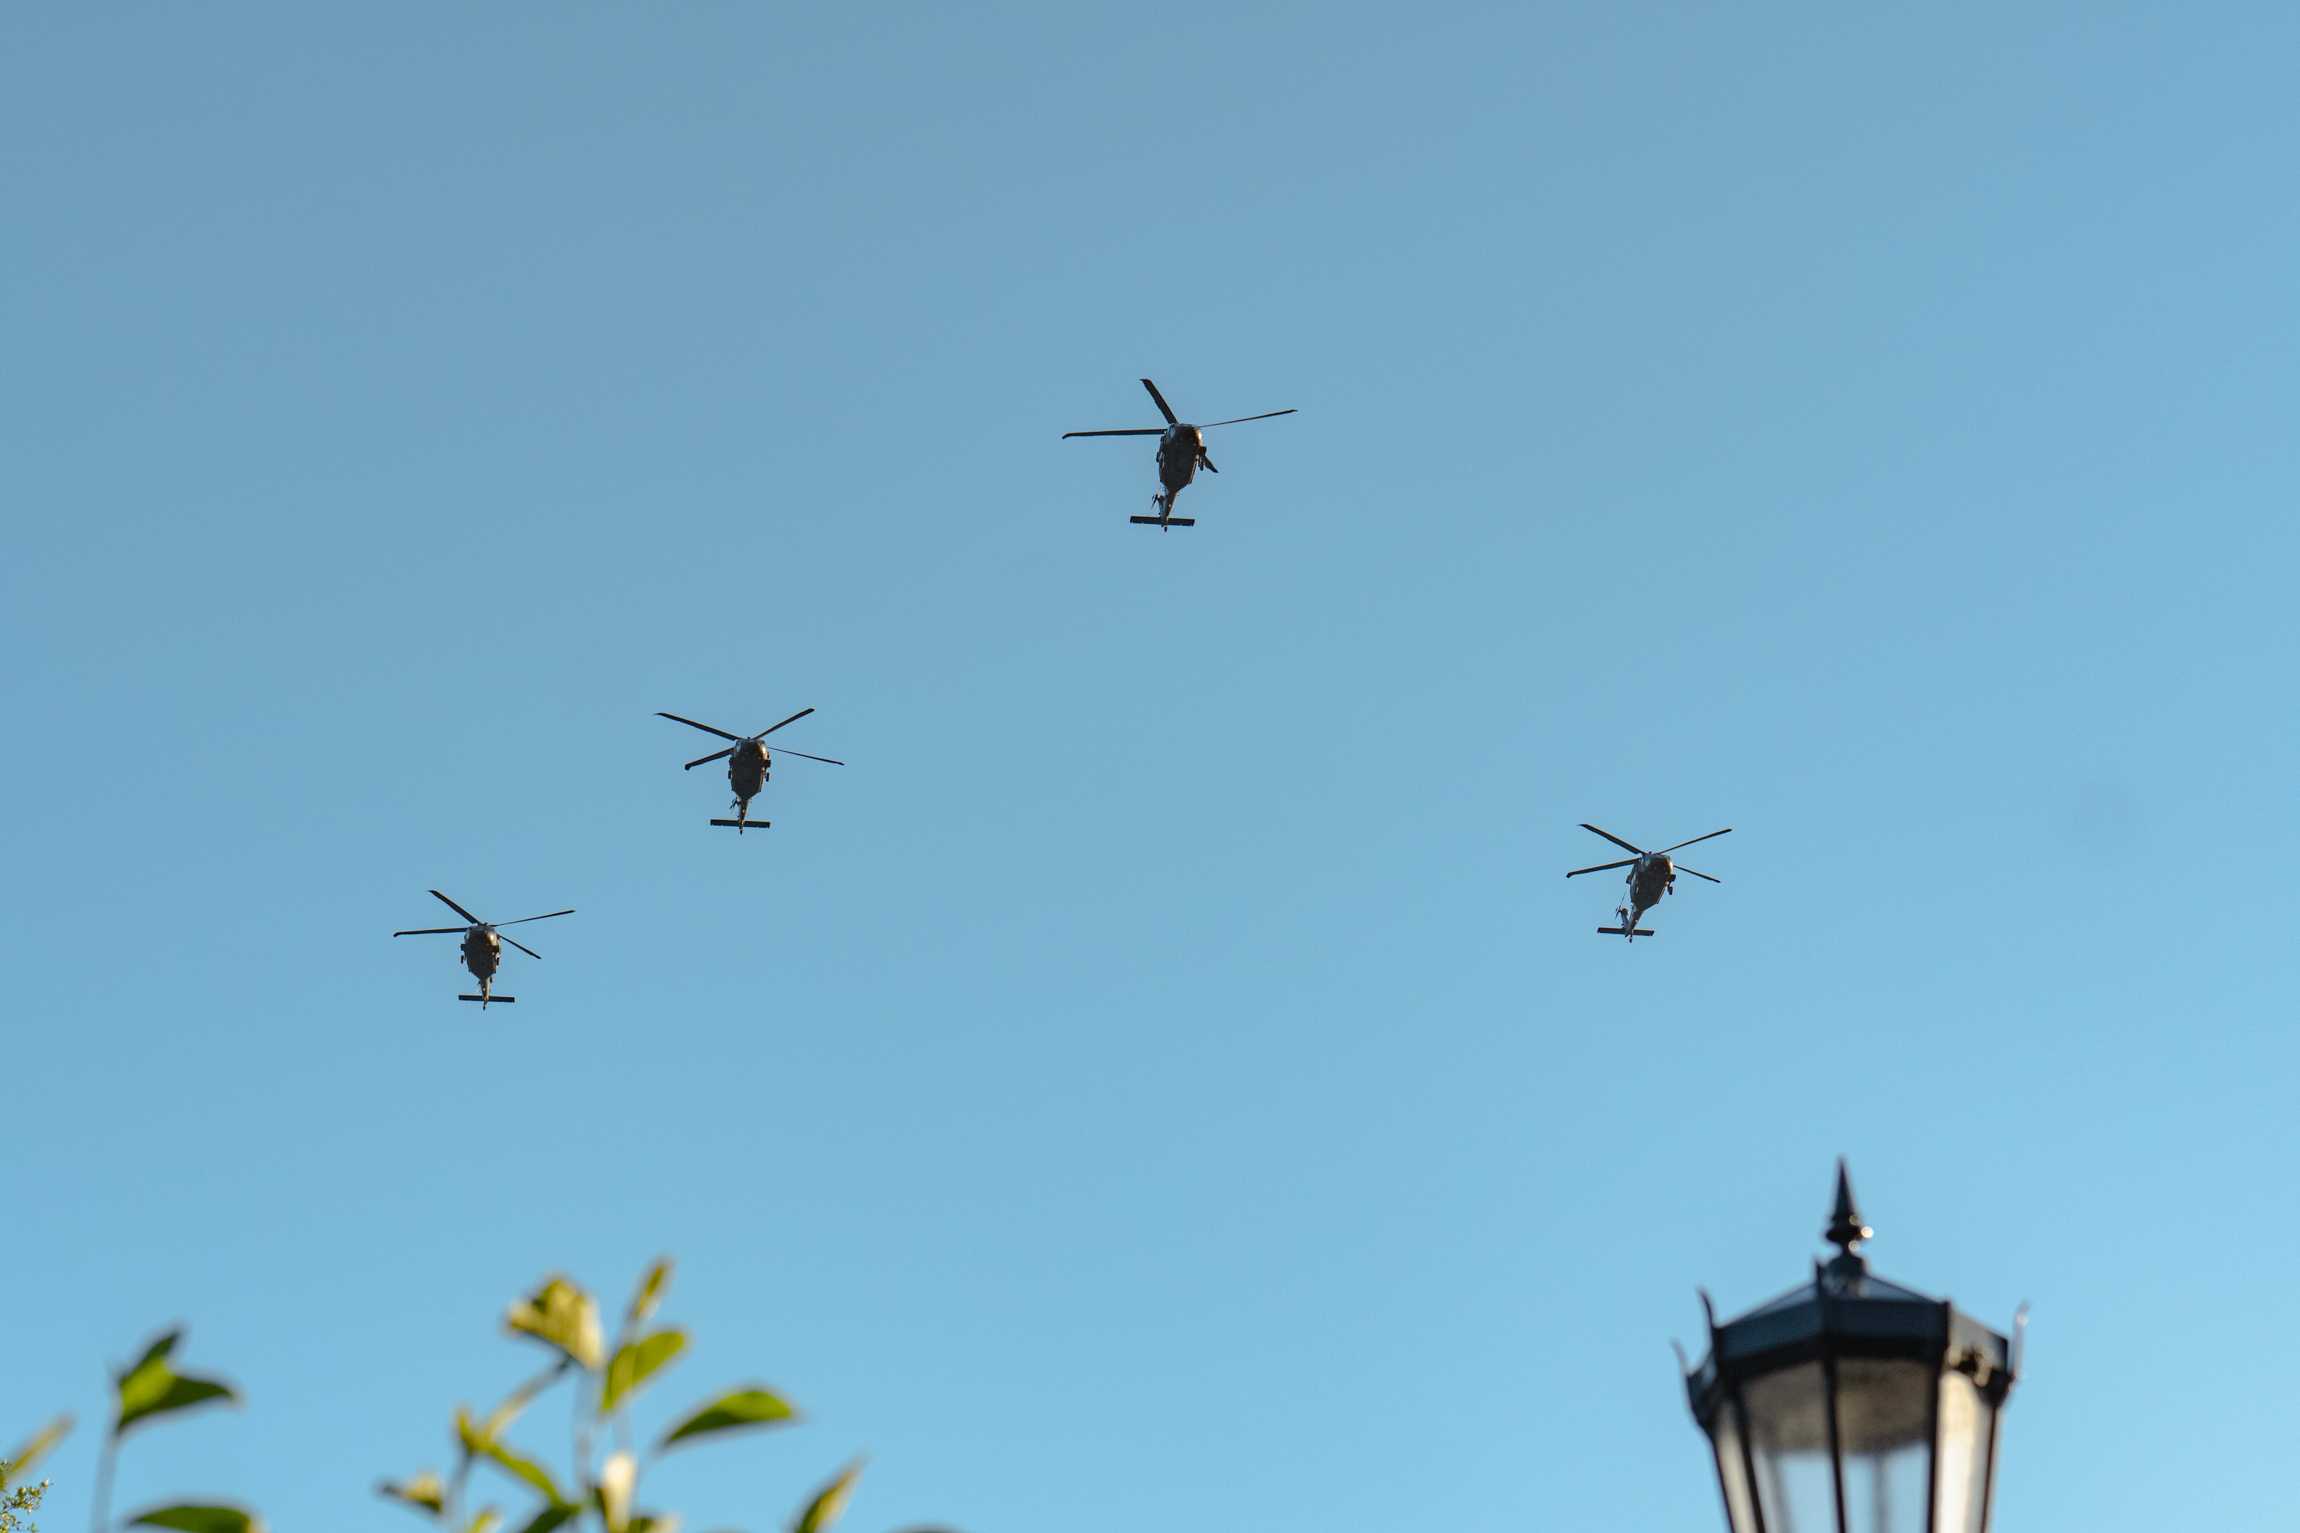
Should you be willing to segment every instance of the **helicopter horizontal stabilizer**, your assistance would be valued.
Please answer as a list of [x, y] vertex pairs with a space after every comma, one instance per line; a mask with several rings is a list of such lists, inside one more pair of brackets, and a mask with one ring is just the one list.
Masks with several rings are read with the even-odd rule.
[[1167, 527], [1187, 527], [1195, 525], [1195, 518], [1164, 518], [1138, 515], [1129, 517], [1131, 524]]
[[498, 994], [483, 996], [476, 994], [458, 994], [458, 1001], [499, 1004], [512, 1004], [516, 1001], [515, 997]]
[[1650, 929], [1639, 928], [1632, 931], [1626, 931], [1621, 927], [1607, 928], [1602, 927], [1595, 930], [1600, 934], [1613, 935], [1644, 936], [1649, 937], [1657, 934]]
[[744, 829], [755, 828], [761, 829], [770, 828], [772, 822], [763, 820], [757, 821], [725, 819], [712, 819], [708, 823], [715, 827], [720, 827]]

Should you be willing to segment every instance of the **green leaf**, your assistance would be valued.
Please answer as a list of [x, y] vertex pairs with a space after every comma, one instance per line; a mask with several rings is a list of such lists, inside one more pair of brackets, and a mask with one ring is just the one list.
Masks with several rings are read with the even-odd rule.
[[169, 1357], [182, 1338], [182, 1327], [162, 1333], [152, 1341], [145, 1351], [131, 1367], [131, 1371], [157, 1361], [163, 1361]]
[[667, 1328], [621, 1346], [607, 1365], [598, 1414], [605, 1417], [636, 1389], [685, 1350], [687, 1339], [684, 1332], [676, 1328]]
[[0, 1489], [4, 1489], [12, 1480], [21, 1482], [27, 1472], [69, 1432], [75, 1420], [70, 1414], [59, 1414], [31, 1437], [9, 1456], [0, 1460]]
[[149, 1417], [187, 1409], [213, 1400], [238, 1401], [235, 1392], [223, 1382], [175, 1373], [169, 1359], [182, 1334], [178, 1329], [156, 1339], [134, 1365], [118, 1377], [118, 1416], [113, 1430], [115, 1437], [134, 1424]]
[[493, 1533], [502, 1521], [501, 1513], [495, 1508], [491, 1506], [482, 1509], [472, 1518], [465, 1533]]
[[578, 1516], [581, 1510], [579, 1506], [566, 1503], [554, 1502], [539, 1509], [519, 1533], [552, 1533]]
[[552, 1275], [530, 1297], [513, 1303], [506, 1314], [506, 1325], [513, 1333], [531, 1336], [555, 1348], [583, 1368], [595, 1371], [603, 1365], [604, 1344], [596, 1304], [586, 1292], [562, 1276]]
[[716, 1432], [759, 1426], [769, 1426], [795, 1419], [794, 1409], [779, 1396], [763, 1388], [749, 1387], [734, 1390], [700, 1407], [668, 1431], [657, 1446], [660, 1451], [689, 1438]]
[[484, 1458], [537, 1491], [553, 1504], [562, 1504], [565, 1500], [548, 1471], [538, 1462], [521, 1454], [503, 1442], [496, 1434], [517, 1410], [507, 1413], [500, 1408], [486, 1423], [474, 1423], [466, 1409], [458, 1407], [455, 1424], [459, 1442], [467, 1453]]
[[642, 1278], [628, 1306], [623, 1324], [626, 1333], [633, 1330], [650, 1318], [659, 1304], [672, 1272], [672, 1262], [668, 1257], [656, 1261]]
[[226, 1505], [180, 1504], [148, 1510], [128, 1519], [128, 1525], [154, 1527], [173, 1530], [177, 1533], [263, 1533], [263, 1523], [255, 1514], [244, 1509]]
[[794, 1524], [794, 1533], [824, 1533], [841, 1514], [863, 1467], [862, 1461], [858, 1460], [851, 1464], [821, 1490], [808, 1505]]
[[633, 1516], [629, 1525], [628, 1533], [677, 1533], [682, 1524], [679, 1514], [663, 1513], [640, 1513]]
[[180, 1375], [171, 1377], [159, 1391], [131, 1399], [123, 1395], [121, 1415], [114, 1432], [121, 1432], [134, 1423], [149, 1417], [176, 1412], [215, 1400], [237, 1403], [237, 1396], [229, 1386], [218, 1381]]
[[436, 1517], [444, 1515], [446, 1499], [445, 1487], [440, 1475], [432, 1471], [425, 1471], [404, 1482], [381, 1482], [377, 1488], [379, 1494], [402, 1502]]

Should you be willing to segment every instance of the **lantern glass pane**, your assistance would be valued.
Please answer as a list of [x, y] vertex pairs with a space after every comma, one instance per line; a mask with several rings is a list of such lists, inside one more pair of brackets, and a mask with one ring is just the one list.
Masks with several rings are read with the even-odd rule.
[[1986, 1523], [1989, 1467], [1995, 1412], [1968, 1375], [1949, 1370], [1940, 1378], [1940, 1405], [1937, 1519], [1934, 1533], [1980, 1533]]
[[1847, 1358], [1837, 1362], [1839, 1440], [1843, 1463], [1848, 1533], [1926, 1533], [1925, 1519], [1930, 1485], [1932, 1415], [1935, 1391], [1935, 1369], [1922, 1362]]
[[1712, 1427], [1712, 1439], [1717, 1457], [1719, 1475], [1729, 1523], [1733, 1533], [1755, 1533], [1757, 1523], [1753, 1507], [1752, 1492], [1734, 1405], [1729, 1400], [1718, 1408]]
[[1822, 1365], [1814, 1361], [1751, 1380], [1744, 1388], [1751, 1450], [1766, 1533], [1836, 1533], [1835, 1492]]

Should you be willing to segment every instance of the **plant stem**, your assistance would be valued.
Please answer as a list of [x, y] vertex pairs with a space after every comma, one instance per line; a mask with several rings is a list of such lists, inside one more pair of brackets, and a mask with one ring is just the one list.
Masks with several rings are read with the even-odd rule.
[[591, 1446], [585, 1392], [581, 1384], [591, 1376], [584, 1371], [578, 1375], [579, 1382], [572, 1391], [573, 1407], [571, 1414], [574, 1460], [574, 1492], [580, 1505], [590, 1501], [586, 1493], [590, 1481]]
[[106, 1435], [99, 1459], [91, 1508], [91, 1533], [106, 1533], [109, 1526], [109, 1506], [113, 1482], [118, 1436], [116, 1430]]

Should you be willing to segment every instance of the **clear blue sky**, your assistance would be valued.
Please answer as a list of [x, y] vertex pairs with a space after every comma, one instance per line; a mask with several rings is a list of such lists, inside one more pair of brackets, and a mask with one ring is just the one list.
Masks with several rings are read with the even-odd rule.
[[[444, 1457], [448, 1411], [519, 1376], [500, 1305], [556, 1266], [617, 1294], [661, 1250], [698, 1349], [643, 1415], [755, 1375], [809, 1410], [802, 1431], [676, 1457], [652, 1490], [708, 1527], [768, 1528], [850, 1451], [871, 1452], [855, 1533], [931, 1518], [977, 1533], [1717, 1527], [1716, 1496], [1665, 1343], [1810, 1271], [1836, 1153], [1850, 1155], [1882, 1270], [1996, 1321], [2036, 1307], [1998, 1506], [2004, 1528], [2277, 1529], [2289, 1523], [2295, 891], [2296, 130], [2288, 7], [1957, 6], [1876, 21], [1821, 7], [951, 8], [559, 5], [327, 7], [59, 7], [13, 16], [0, 60], [4, 718], [8, 1326], [0, 1437], [62, 1405], [97, 1414], [104, 1367], [171, 1318], [251, 1406], [155, 1433], [128, 1458], [122, 1504], [178, 1489], [244, 1495], [283, 1529], [413, 1530], [369, 1485]], [[1302, 412], [1222, 434], [1191, 533], [1148, 534], [1149, 444], [1057, 438], [1146, 420], [1145, 373], [1190, 415]], [[750, 728], [815, 704], [790, 743], [853, 763], [777, 770], [762, 839], [708, 831], [725, 791], [663, 708]], [[1584, 818], [1654, 844], [1734, 824], [1633, 950], [1592, 934], [1614, 898]], [[452, 943], [386, 936], [439, 918], [430, 885], [498, 918], [574, 904], [509, 961], [510, 1012], [457, 1006]], [[93, 1436], [56, 1458], [55, 1528], [80, 1526]]]

